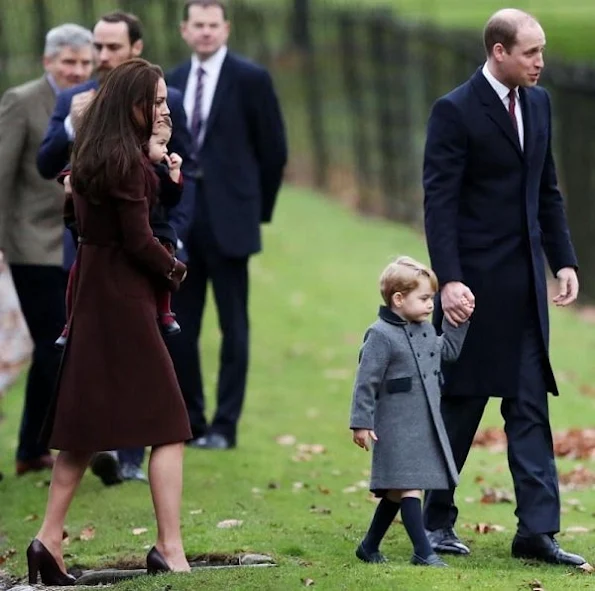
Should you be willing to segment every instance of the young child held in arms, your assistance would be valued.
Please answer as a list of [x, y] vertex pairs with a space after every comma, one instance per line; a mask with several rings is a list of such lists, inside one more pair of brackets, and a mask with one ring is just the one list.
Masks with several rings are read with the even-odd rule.
[[[403, 256], [390, 263], [380, 275], [380, 291], [385, 305], [380, 307], [378, 320], [368, 328], [361, 348], [353, 395], [350, 424], [354, 443], [366, 450], [373, 449], [370, 489], [380, 500], [366, 535], [356, 550], [356, 556], [364, 562], [378, 563], [387, 561], [378, 548], [400, 508], [403, 524], [413, 545], [412, 564], [439, 567], [447, 566], [433, 551], [424, 531], [421, 504], [422, 489], [445, 489], [458, 483], [458, 474], [440, 411], [441, 361], [455, 361], [461, 351], [468, 327], [468, 321], [456, 328], [445, 320], [442, 324], [443, 335], [438, 336], [429, 318], [434, 308], [433, 299], [439, 285], [433, 271], [409, 257]], [[474, 306], [465, 301], [471, 315]]]
[[[147, 155], [159, 180], [158, 203], [150, 210], [150, 224], [154, 237], [166, 247], [170, 254], [174, 255], [178, 239], [174, 228], [167, 220], [168, 209], [178, 204], [182, 196], [183, 184], [181, 169], [182, 159], [177, 153], [168, 154], [167, 146], [172, 134], [172, 126], [171, 121], [167, 116], [165, 120], [156, 124], [147, 147]], [[171, 310], [171, 292], [165, 288], [156, 291], [157, 317], [162, 333], [167, 336], [179, 333], [181, 329]], [[77, 239], [70, 177], [67, 173], [63, 178], [66, 197], [64, 212], [65, 225], [71, 230]], [[66, 294], [66, 313], [67, 323], [56, 342], [56, 346], [60, 348], [64, 347], [68, 337], [70, 313], [72, 308], [72, 279], [76, 265], [76, 261], [70, 271]]]

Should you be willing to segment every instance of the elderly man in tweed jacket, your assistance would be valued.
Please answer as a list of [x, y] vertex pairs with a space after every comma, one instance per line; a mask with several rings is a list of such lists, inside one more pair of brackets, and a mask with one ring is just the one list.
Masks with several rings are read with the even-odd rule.
[[49, 31], [46, 38], [43, 62], [45, 72], [42, 77], [6, 91], [0, 102], [0, 237], [0, 248], [9, 264], [21, 307], [34, 343], [33, 359], [27, 379], [26, 395], [17, 451], [16, 471], [18, 475], [34, 470], [51, 468], [53, 460], [47, 447], [39, 442], [39, 435], [52, 396], [61, 355], [54, 349], [54, 341], [65, 321], [64, 300], [67, 273], [62, 269], [63, 235], [63, 191], [57, 182], [43, 179], [36, 168], [37, 152], [43, 138], [59, 92], [87, 80], [93, 69], [92, 33], [76, 24], [64, 24]]

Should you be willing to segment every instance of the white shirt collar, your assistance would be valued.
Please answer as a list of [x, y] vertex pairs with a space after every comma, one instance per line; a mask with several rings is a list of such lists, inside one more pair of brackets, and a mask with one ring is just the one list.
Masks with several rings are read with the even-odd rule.
[[[482, 68], [482, 72], [485, 77], [497, 94], [502, 101], [509, 96], [510, 90], [507, 86], [501, 83], [490, 71], [486, 62]], [[515, 91], [516, 98], [519, 98], [519, 92], [516, 86]]]
[[220, 71], [228, 51], [227, 45], [222, 45], [215, 53], [205, 60], [201, 62], [195, 52], [191, 57], [191, 72], [196, 72], [200, 66], [208, 76], [216, 74]]

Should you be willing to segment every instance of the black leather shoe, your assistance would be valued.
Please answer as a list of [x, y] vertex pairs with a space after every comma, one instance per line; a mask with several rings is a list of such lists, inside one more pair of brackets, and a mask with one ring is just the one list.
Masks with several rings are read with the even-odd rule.
[[62, 334], [55, 340], [54, 345], [57, 349], [62, 350], [65, 348], [67, 340], [67, 336], [63, 334]]
[[62, 572], [52, 555], [43, 544], [40, 540], [34, 539], [27, 549], [28, 579], [30, 585], [35, 585], [40, 577], [43, 584], [49, 586], [71, 586], [75, 585], [76, 579], [72, 575]]
[[90, 465], [92, 473], [100, 478], [104, 485], [109, 486], [122, 483], [123, 478], [116, 452], [107, 451], [96, 453], [92, 459]]
[[378, 551], [372, 552], [368, 552], [361, 543], [360, 543], [355, 552], [357, 558], [364, 562], [371, 563], [383, 563], [388, 562], [388, 559], [382, 554]]
[[190, 445], [193, 447], [197, 447], [201, 449], [218, 450], [228, 450], [236, 447], [235, 442], [233, 442], [223, 435], [218, 433], [211, 433], [202, 438], [198, 438], [196, 445]]
[[470, 555], [470, 550], [457, 536], [452, 527], [447, 527], [429, 531], [431, 530], [426, 530], [426, 534], [433, 550], [438, 553], [462, 555]]
[[421, 566], [439, 567], [440, 568], [449, 566], [441, 560], [437, 554], [433, 553], [428, 556], [429, 557], [423, 558], [414, 553], [410, 561], [411, 564]]
[[161, 332], [164, 336], [170, 336], [175, 335], [181, 333], [181, 328], [179, 324], [175, 319], [175, 314], [171, 313], [166, 314], [161, 314], [159, 318], [160, 321], [159, 324]]
[[574, 566], [581, 566], [586, 563], [585, 559], [579, 555], [568, 553], [561, 549], [558, 543], [552, 535], [544, 534], [539, 534], [525, 537], [517, 534], [514, 538], [512, 544], [512, 556], [516, 558], [532, 559], [542, 561], [551, 564]]

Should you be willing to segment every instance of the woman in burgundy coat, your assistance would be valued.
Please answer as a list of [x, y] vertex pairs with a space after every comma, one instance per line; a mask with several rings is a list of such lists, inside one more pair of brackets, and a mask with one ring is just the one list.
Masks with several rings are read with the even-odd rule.
[[145, 152], [155, 122], [169, 113], [166, 101], [167, 90], [160, 69], [139, 58], [123, 63], [109, 74], [82, 120], [73, 148], [71, 177], [77, 222], [80, 233], [70, 334], [64, 354], [56, 396], [47, 424], [50, 447], [60, 450], [53, 472], [45, 518], [35, 540], [28, 548], [29, 582], [35, 584], [39, 573], [44, 584], [73, 585], [75, 579], [66, 573], [61, 550], [62, 533], [67, 510], [93, 452], [149, 445], [153, 446], [149, 467], [149, 478], [157, 522], [157, 541], [147, 557], [148, 572], [189, 570], [182, 543], [179, 523], [182, 486], [183, 441], [191, 438], [189, 421], [173, 367], [155, 319], [155, 286], [164, 285], [176, 290], [185, 276], [185, 266], [154, 239], [149, 224], [149, 210], [156, 198], [157, 181]]

